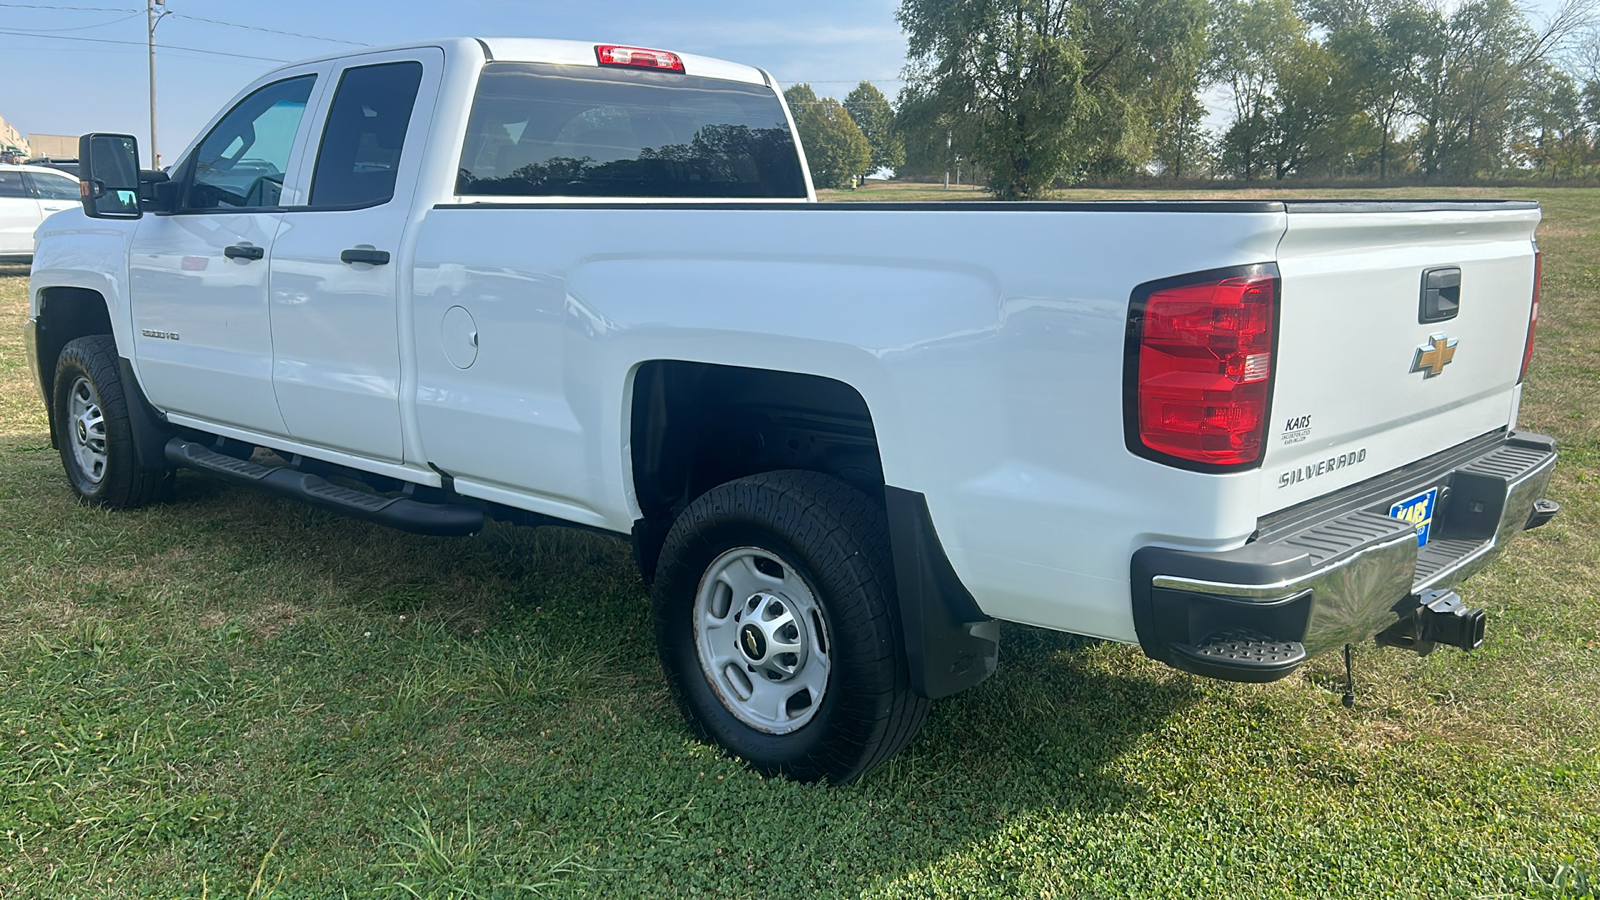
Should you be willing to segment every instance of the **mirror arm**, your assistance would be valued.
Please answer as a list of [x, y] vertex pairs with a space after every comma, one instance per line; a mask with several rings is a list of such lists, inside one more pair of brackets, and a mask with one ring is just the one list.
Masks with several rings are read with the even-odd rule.
[[161, 170], [139, 170], [139, 194], [142, 206], [153, 212], [163, 212], [170, 211], [175, 188], [167, 171]]

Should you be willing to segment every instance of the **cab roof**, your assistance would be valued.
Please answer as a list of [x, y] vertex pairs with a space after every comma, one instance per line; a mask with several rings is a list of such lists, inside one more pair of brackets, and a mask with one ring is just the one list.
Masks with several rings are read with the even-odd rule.
[[[369, 48], [354, 52], [333, 53], [298, 61], [291, 65], [301, 65], [312, 62], [352, 58], [367, 54], [436, 46], [452, 56], [462, 53], [481, 53], [491, 62], [526, 62], [599, 67], [596, 48], [603, 43], [539, 38], [496, 37], [492, 38], [454, 38]], [[667, 46], [651, 48], [673, 52], [683, 61], [685, 74], [692, 77], [708, 77], [770, 87], [775, 85], [769, 75], [759, 68], [710, 57], [683, 53]]]
[[[517, 38], [487, 38], [480, 41], [486, 46], [493, 61], [538, 62], [599, 67], [596, 51], [597, 43], [565, 40]], [[710, 57], [683, 53], [668, 47], [649, 48], [673, 52], [683, 61], [685, 74], [692, 76], [709, 77], [771, 87], [772, 83], [767, 74], [758, 68]]]

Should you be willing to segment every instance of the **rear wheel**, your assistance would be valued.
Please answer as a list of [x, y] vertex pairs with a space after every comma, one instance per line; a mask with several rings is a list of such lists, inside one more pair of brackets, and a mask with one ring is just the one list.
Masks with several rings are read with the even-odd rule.
[[120, 378], [115, 342], [109, 335], [81, 337], [66, 344], [58, 358], [54, 382], [53, 407], [56, 441], [69, 482], [79, 499], [86, 504], [114, 508], [135, 508], [157, 500], [171, 481], [171, 472], [147, 472], [138, 467], [125, 392]]
[[896, 607], [886, 528], [880, 504], [836, 478], [807, 471], [781, 471], [752, 476], [719, 486], [693, 502], [673, 526], [663, 547], [654, 594], [655, 624], [659, 652], [669, 683], [687, 719], [705, 737], [759, 770], [805, 780], [850, 781], [900, 751], [916, 734], [926, 717], [929, 703], [911, 692]]

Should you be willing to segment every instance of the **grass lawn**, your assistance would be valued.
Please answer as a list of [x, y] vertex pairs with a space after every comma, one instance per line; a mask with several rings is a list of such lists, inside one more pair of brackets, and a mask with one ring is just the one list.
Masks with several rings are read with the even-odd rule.
[[[998, 674], [979, 688], [935, 705], [928, 727], [903, 756], [844, 790], [764, 779], [690, 739], [666, 693], [653, 655], [647, 599], [623, 542], [574, 531], [495, 528], [467, 541], [409, 536], [184, 474], [175, 502], [130, 514], [82, 509], [69, 494], [21, 348], [26, 272], [0, 273], [0, 898], [153, 897], [873, 896], [1226, 897], [1592, 897], [1600, 887], [1600, 244], [1600, 190], [1524, 190], [1544, 203], [1545, 295], [1522, 426], [1560, 439], [1564, 457], [1551, 491], [1565, 512], [1463, 588], [1491, 616], [1487, 646], [1471, 655], [1445, 649], [1426, 658], [1365, 648], [1357, 651], [1358, 705], [1347, 711], [1331, 686], [1343, 669], [1329, 656], [1280, 683], [1251, 687], [1200, 680], [1147, 661], [1134, 648], [1008, 627]], [[873, 185], [851, 199], [903, 199], [928, 189]]]

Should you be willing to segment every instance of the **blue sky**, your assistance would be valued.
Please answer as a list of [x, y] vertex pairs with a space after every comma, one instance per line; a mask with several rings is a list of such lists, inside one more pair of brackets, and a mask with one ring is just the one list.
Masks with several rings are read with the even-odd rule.
[[[613, 42], [710, 55], [761, 66], [785, 84], [809, 80], [820, 94], [842, 97], [862, 79], [872, 80], [892, 97], [898, 90], [906, 43], [894, 16], [898, 0], [812, 0], [808, 3], [756, 4], [717, 0], [677, 3], [632, 0], [519, 2], [515, 0], [274, 0], [270, 3], [211, 0], [169, 0], [170, 11], [188, 16], [375, 45], [453, 36], [529, 36]], [[0, 0], [0, 115], [25, 133], [77, 134], [91, 130], [133, 133], [144, 143], [148, 132], [148, 108], [145, 0]], [[349, 45], [168, 17], [157, 28], [157, 44], [237, 54], [227, 57], [157, 47], [160, 150], [169, 163], [215, 112], [251, 79], [287, 61], [334, 52]]]
[[[862, 79], [874, 81], [891, 99], [899, 90], [906, 43], [894, 16], [899, 0], [834, 0], [757, 4], [719, 0], [671, 3], [634, 0], [273, 0], [269, 3], [228, 0], [169, 0], [172, 13], [157, 29], [159, 99], [161, 151], [169, 163], [213, 114], [250, 80], [286, 61], [336, 52], [350, 44], [238, 28], [248, 26], [378, 46], [450, 36], [529, 36], [621, 43], [716, 56], [763, 67], [784, 83], [811, 82], [819, 94], [842, 97]], [[148, 133], [145, 0], [0, 0], [0, 115], [22, 131], [73, 135], [93, 130], [133, 133], [144, 143]], [[1227, 98], [1215, 90], [1205, 97], [1217, 125]], [[1536, 18], [1558, 0], [1530, 0]]]

